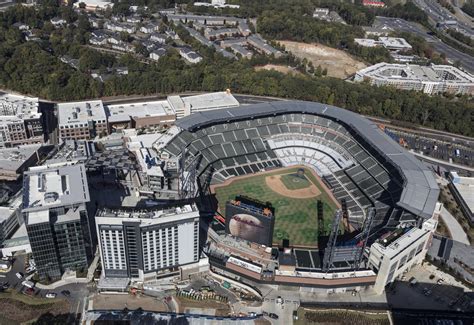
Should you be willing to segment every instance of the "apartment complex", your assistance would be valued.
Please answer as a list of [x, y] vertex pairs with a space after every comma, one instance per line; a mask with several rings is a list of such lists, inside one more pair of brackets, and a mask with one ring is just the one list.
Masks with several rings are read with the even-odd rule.
[[38, 98], [34, 98], [8, 94], [4, 94], [0, 96], [0, 147], [9, 147], [17, 145], [36, 143], [43, 143], [43, 130], [41, 122], [41, 114], [39, 111], [39, 102]]
[[474, 95], [474, 76], [455, 67], [446, 65], [437, 65], [423, 66], [411, 64], [400, 64], [380, 63], [358, 71], [353, 79], [356, 81], [369, 81], [371, 84], [379, 86], [392, 86], [401, 89], [422, 91], [428, 94], [444, 93], [465, 94]]
[[146, 279], [154, 279], [162, 273], [171, 271], [183, 265], [199, 262], [199, 213], [197, 208], [194, 204], [160, 210], [110, 209], [99, 210], [95, 218], [99, 243], [101, 260], [104, 274], [106, 278], [128, 278], [139, 281]]
[[86, 204], [90, 200], [85, 167], [83, 164], [60, 163], [56, 164], [33, 167], [24, 173], [23, 196], [23, 207], [22, 211], [31, 248], [40, 279], [53, 281], [60, 279], [65, 270], [74, 270], [86, 268], [88, 264], [88, 258], [92, 251]]
[[62, 103], [57, 105], [59, 134], [61, 139], [89, 140], [94, 138], [99, 135], [107, 133], [107, 116], [102, 101], [98, 100], [94, 100], [92, 101], [76, 102]]

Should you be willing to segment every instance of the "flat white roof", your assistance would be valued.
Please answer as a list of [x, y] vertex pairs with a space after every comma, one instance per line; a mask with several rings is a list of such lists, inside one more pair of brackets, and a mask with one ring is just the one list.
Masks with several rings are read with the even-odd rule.
[[382, 62], [358, 71], [357, 74], [362, 75], [369, 76], [381, 79], [386, 79], [401, 80], [423, 82], [465, 84], [474, 85], [474, 76], [455, 67], [447, 65], [436, 65], [424, 66], [412, 64], [396, 64], [386, 63]]
[[461, 177], [456, 173], [452, 171], [452, 182], [455, 188], [472, 213], [474, 211], [474, 177]]
[[23, 189], [24, 193], [23, 199], [24, 211], [41, 210], [48, 209], [52, 207], [62, 206], [88, 202], [89, 200], [89, 193], [85, 168], [83, 164], [60, 163], [58, 164], [48, 165], [33, 167], [24, 173], [24, 177], [25, 185]]
[[213, 109], [239, 106], [239, 103], [232, 94], [224, 91], [222, 92], [217, 92], [205, 94], [186, 97], [182, 97], [182, 101], [183, 101], [185, 105], [191, 105], [191, 109]]
[[165, 99], [161, 101], [156, 101], [137, 103], [125, 104], [111, 105], [107, 106], [109, 117], [109, 122], [119, 122], [126, 121], [130, 120], [130, 117], [139, 117], [137, 118], [174, 115], [176, 114], [174, 110], [171, 106]]
[[6, 116], [10, 115], [12, 116], [16, 116], [22, 119], [35, 119], [41, 117], [41, 113], [38, 111], [39, 107], [39, 99], [37, 98], [17, 95], [7, 94], [0, 94], [0, 115]]
[[388, 37], [379, 37], [379, 41], [386, 47], [399, 48], [412, 48], [412, 47], [404, 38]]
[[17, 147], [0, 149], [0, 170], [8, 170], [15, 171], [28, 159], [35, 154], [37, 150], [41, 147], [41, 144], [33, 144], [29, 145], [22, 145]]
[[149, 211], [144, 210], [114, 209], [103, 209], [99, 211], [95, 219], [97, 225], [120, 225], [124, 222], [135, 221], [140, 223], [140, 226], [146, 226], [164, 223], [177, 222], [187, 219], [195, 218], [199, 218], [199, 212], [195, 204], [190, 205], [186, 205], [178, 207], [166, 209], [149, 210]]
[[86, 4], [85, 5], [88, 7], [99, 7], [103, 8], [108, 6], [112, 7], [114, 4], [114, 3], [110, 1], [98, 0], [80, 0], [75, 3], [74, 2], [74, 7], [79, 7], [79, 5], [81, 2]]
[[81, 123], [83, 124], [89, 121], [93, 121], [101, 120], [106, 121], [106, 115], [105, 110], [103, 104], [101, 100], [91, 100], [93, 101], [72, 102], [57, 104], [58, 108], [58, 125], [64, 125], [77, 123]]

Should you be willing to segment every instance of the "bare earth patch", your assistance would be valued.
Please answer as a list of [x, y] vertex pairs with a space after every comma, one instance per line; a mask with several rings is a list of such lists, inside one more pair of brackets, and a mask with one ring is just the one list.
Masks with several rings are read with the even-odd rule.
[[286, 187], [281, 180], [281, 175], [275, 175], [273, 176], [267, 176], [265, 179], [266, 185], [270, 188], [275, 192], [281, 195], [292, 198], [303, 199], [315, 197], [319, 196], [321, 193], [319, 189], [312, 182], [309, 187], [299, 189], [291, 190]]
[[93, 301], [93, 309], [109, 309], [120, 310], [126, 308], [130, 310], [134, 310], [140, 308], [147, 311], [164, 312], [168, 311], [167, 307], [162, 301], [155, 298], [141, 295], [134, 296], [132, 295], [115, 295], [99, 294], [94, 296]]
[[255, 67], [256, 72], [257, 71], [266, 70], [273, 70], [286, 74], [299, 75], [302, 73], [290, 67], [282, 65], [268, 64], [267, 64], [263, 66], [259, 66]]
[[366, 67], [367, 67], [364, 63], [357, 60], [352, 57], [344, 51], [325, 46], [317, 43], [311, 43], [311, 44], [299, 42], [287, 41], [278, 41], [281, 45], [285, 46], [286, 50], [290, 51], [297, 57], [301, 59], [305, 58], [313, 63], [315, 68], [320, 65], [323, 69], [326, 68], [328, 72], [328, 76], [344, 79], [353, 74], [357, 71]]

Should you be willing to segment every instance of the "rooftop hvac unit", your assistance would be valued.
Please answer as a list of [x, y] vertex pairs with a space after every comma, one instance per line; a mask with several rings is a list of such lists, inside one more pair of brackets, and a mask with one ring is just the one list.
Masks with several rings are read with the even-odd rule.
[[73, 112], [72, 115], [75, 120], [76, 118], [77, 120], [78, 116], [77, 112]]
[[86, 107], [89, 111], [91, 108], [91, 107], [90, 103], [86, 103]]
[[91, 116], [89, 117], [93, 116], [92, 112], [90, 109], [88, 110], [87, 111], [88, 116]]

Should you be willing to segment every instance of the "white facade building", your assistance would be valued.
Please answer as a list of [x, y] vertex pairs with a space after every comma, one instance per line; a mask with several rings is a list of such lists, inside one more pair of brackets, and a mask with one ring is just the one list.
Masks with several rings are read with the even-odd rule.
[[383, 86], [392, 86], [401, 89], [422, 91], [428, 94], [444, 93], [465, 94], [474, 94], [474, 76], [455, 67], [447, 65], [439, 65], [423, 66], [411, 64], [401, 64], [379, 63], [361, 70], [357, 71], [353, 81], [361, 81], [368, 80], [372, 85]]
[[439, 202], [432, 218], [424, 222], [421, 228], [401, 228], [394, 231], [386, 236], [382, 236], [379, 240], [370, 247], [369, 263], [369, 267], [377, 273], [377, 279], [373, 289], [379, 294], [383, 293], [386, 286], [402, 275], [416, 265], [421, 264], [425, 257], [428, 249], [431, 243], [432, 237], [437, 226], [437, 220], [442, 206]]
[[130, 278], [137, 281], [151, 280], [167, 270], [199, 261], [199, 211], [195, 205], [187, 205], [164, 210], [145, 211], [135, 210], [100, 210], [95, 217], [102, 264], [104, 272], [106, 278]]

